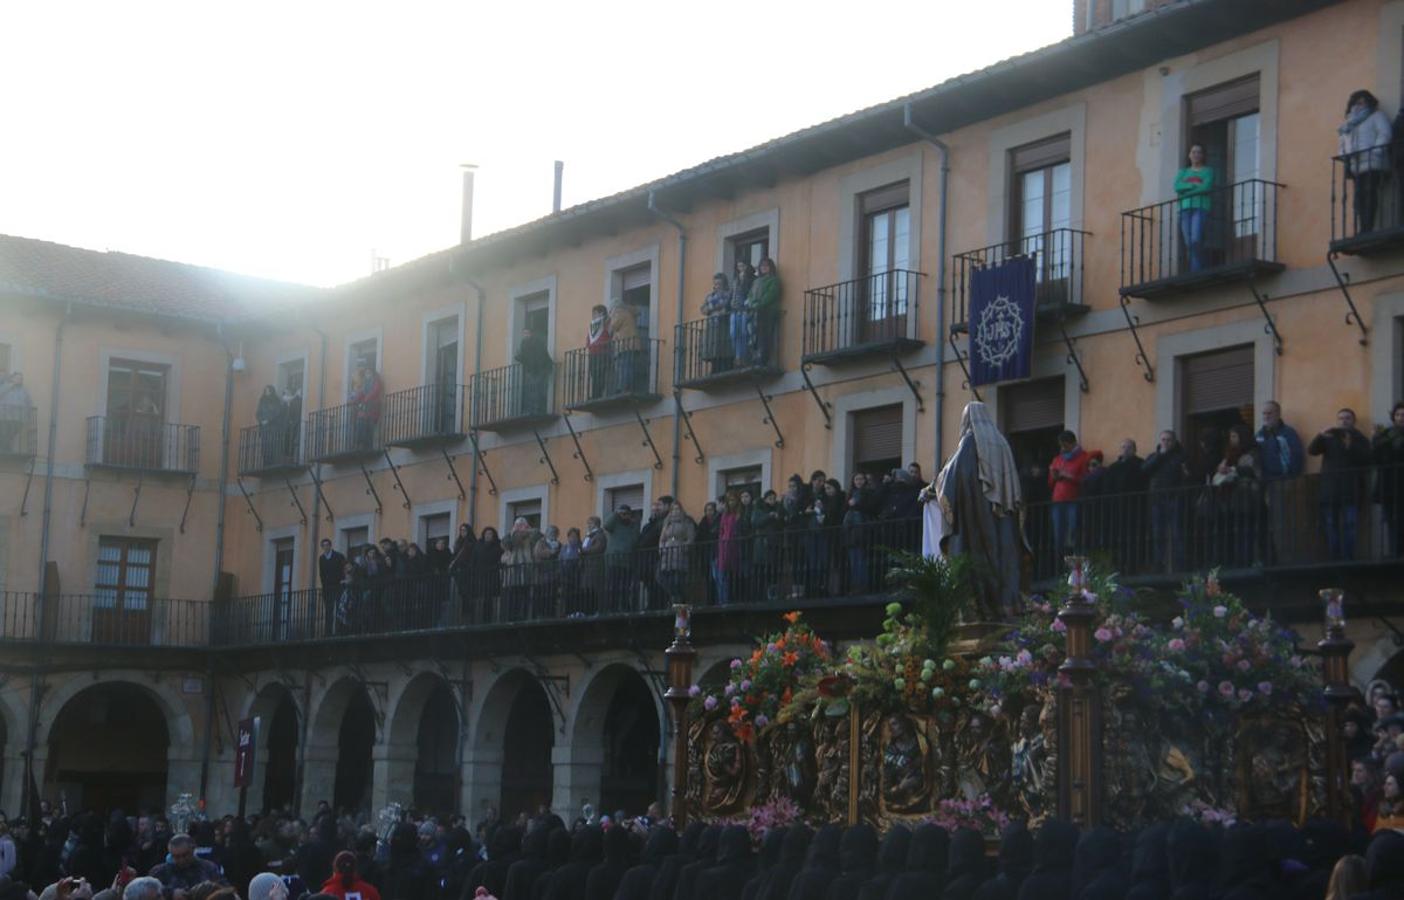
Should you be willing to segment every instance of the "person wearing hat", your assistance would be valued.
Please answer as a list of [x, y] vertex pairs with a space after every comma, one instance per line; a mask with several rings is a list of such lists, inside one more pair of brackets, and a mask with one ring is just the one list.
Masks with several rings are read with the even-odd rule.
[[380, 894], [374, 886], [360, 878], [355, 854], [350, 851], [341, 851], [336, 856], [333, 863], [333, 873], [321, 887], [321, 893], [329, 895], [345, 900], [380, 900]]

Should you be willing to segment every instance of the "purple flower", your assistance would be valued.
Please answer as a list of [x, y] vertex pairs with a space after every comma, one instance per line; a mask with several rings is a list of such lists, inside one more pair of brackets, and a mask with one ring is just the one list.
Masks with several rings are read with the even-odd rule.
[[1265, 696], [1271, 696], [1272, 692], [1272, 685], [1269, 681], [1264, 681], [1259, 683], [1257, 687], [1259, 692]]
[[1230, 682], [1225, 680], [1220, 683], [1218, 687], [1219, 693], [1224, 697], [1228, 699], [1233, 699], [1235, 689]]
[[736, 685], [729, 683], [724, 687], [724, 693], [726, 697], [731, 697], [735, 693], [736, 689]]
[[1228, 611], [1226, 606], [1218, 605], [1213, 608], [1213, 615], [1217, 618], [1222, 619], [1226, 617]]
[[701, 691], [700, 685], [694, 683], [689, 689], [689, 696], [694, 698], [700, 695]]
[[1055, 619], [1051, 625], [1051, 630], [1058, 633], [1066, 632], [1067, 628], [1061, 619]]
[[1099, 627], [1094, 633], [1094, 638], [1100, 642], [1107, 642], [1112, 640], [1113, 636], [1111, 631], [1105, 627]]
[[1238, 660], [1237, 667], [1240, 671], [1247, 672], [1251, 669], [1251, 663], [1247, 658]]
[[764, 728], [769, 722], [768, 716], [761, 714], [755, 717], [754, 723], [757, 728]]
[[1207, 693], [1210, 687], [1206, 680], [1199, 680], [1196, 686], [1198, 690], [1202, 693]]
[[715, 696], [709, 695], [704, 699], [704, 708], [708, 711], [714, 710], [718, 704], [718, 700]]
[[1238, 696], [1239, 700], [1245, 703], [1252, 699], [1253, 695], [1252, 691], [1245, 689], [1240, 689], [1238, 692]]
[[730, 663], [730, 669], [733, 670], [739, 669], [742, 665], [742, 660], [738, 658], [734, 658]]
[[750, 690], [752, 683], [749, 679], [745, 679], [739, 684], [739, 689], [744, 692]]

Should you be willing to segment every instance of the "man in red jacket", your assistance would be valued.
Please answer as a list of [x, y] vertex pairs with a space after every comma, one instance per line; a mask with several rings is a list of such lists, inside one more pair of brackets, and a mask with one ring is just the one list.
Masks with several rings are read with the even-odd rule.
[[380, 895], [376, 888], [360, 878], [355, 855], [349, 851], [341, 851], [334, 859], [332, 876], [322, 885], [321, 892], [336, 897], [340, 900], [380, 900]]
[[1066, 429], [1059, 436], [1060, 453], [1054, 457], [1049, 466], [1048, 482], [1052, 492], [1052, 512], [1055, 566], [1063, 554], [1073, 549], [1070, 545], [1076, 542], [1077, 513], [1082, 484], [1088, 472], [1089, 454], [1079, 446], [1076, 435]]

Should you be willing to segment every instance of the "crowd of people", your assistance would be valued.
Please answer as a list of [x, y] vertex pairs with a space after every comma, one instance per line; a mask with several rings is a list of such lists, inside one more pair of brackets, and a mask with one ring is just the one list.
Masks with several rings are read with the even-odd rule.
[[[1404, 402], [1394, 404], [1389, 425], [1378, 425], [1369, 439], [1357, 428], [1355, 411], [1342, 407], [1331, 424], [1305, 442], [1283, 418], [1280, 405], [1265, 403], [1258, 431], [1238, 422], [1226, 430], [1203, 427], [1191, 449], [1183, 445], [1174, 431], [1162, 431], [1152, 452], [1142, 459], [1135, 439], [1124, 438], [1110, 464], [1101, 450], [1085, 450], [1071, 430], [1059, 435], [1059, 453], [1046, 465], [1030, 465], [1021, 473], [1025, 502], [1030, 508], [1029, 535], [1043, 569], [1056, 571], [1065, 553], [1110, 553], [1118, 570], [1125, 574], [1152, 571], [1185, 572], [1189, 568], [1262, 565], [1270, 560], [1309, 560], [1315, 552], [1334, 562], [1359, 559], [1373, 503], [1378, 505], [1384, 530], [1373, 542], [1373, 555], [1399, 558], [1404, 552]], [[1307, 456], [1321, 457], [1320, 477], [1301, 480]]]
[[382, 629], [389, 626], [418, 627], [664, 609], [674, 602], [721, 606], [804, 597], [870, 593], [881, 588], [891, 551], [919, 549], [921, 469], [915, 462], [876, 478], [859, 471], [845, 487], [821, 470], [790, 477], [785, 493], [733, 488], [694, 517], [671, 495], [655, 499], [647, 516], [623, 503], [603, 517], [589, 516], [582, 527], [538, 526], [519, 516], [504, 535], [489, 525], [478, 531], [462, 523], [454, 540], [436, 539], [427, 550], [410, 541], [387, 538], [343, 553], [323, 538], [318, 559], [320, 613], [309, 602], [305, 622], [330, 634]]
[[934, 900], [1319, 900], [1396, 900], [1404, 894], [1404, 825], [1378, 828], [1372, 836], [1323, 819], [1242, 824], [1186, 818], [1123, 832], [1103, 826], [1084, 829], [1055, 818], [1032, 829], [1019, 820], [1004, 826], [994, 859], [980, 831], [925, 822], [893, 825], [883, 835], [870, 824], [772, 827], [755, 834], [740, 824], [691, 822], [680, 834], [656, 803], [642, 816], [598, 815], [587, 802], [571, 824], [545, 809], [507, 821], [490, 809], [472, 832], [461, 815], [443, 822], [414, 812], [384, 824], [381, 832], [321, 805], [310, 824], [289, 812], [190, 823], [188, 834], [174, 834], [162, 814], [60, 817], [47, 810], [32, 825], [21, 819], [0, 827], [0, 900], [347, 900]]

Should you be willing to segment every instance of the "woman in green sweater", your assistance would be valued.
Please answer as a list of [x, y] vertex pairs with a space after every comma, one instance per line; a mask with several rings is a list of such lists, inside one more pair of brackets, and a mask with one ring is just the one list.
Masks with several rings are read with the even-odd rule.
[[1179, 199], [1179, 221], [1181, 237], [1185, 246], [1191, 273], [1205, 269], [1205, 241], [1212, 204], [1211, 193], [1214, 186], [1214, 170], [1204, 164], [1205, 154], [1202, 146], [1196, 144], [1191, 147], [1189, 153], [1189, 165], [1178, 172], [1174, 186]]
[[747, 331], [749, 346], [749, 364], [755, 366], [768, 366], [773, 349], [773, 341], [780, 297], [780, 285], [775, 263], [770, 257], [761, 260], [758, 270], [758, 276], [752, 284], [746, 301]]

